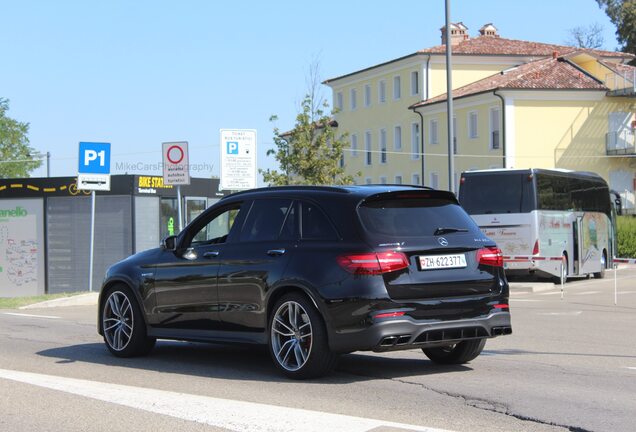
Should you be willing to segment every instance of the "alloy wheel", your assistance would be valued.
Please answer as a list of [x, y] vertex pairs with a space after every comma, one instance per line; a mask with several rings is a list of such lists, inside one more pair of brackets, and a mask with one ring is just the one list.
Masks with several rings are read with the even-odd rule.
[[296, 371], [302, 368], [306, 363], [310, 356], [313, 343], [312, 336], [312, 327], [311, 322], [306, 310], [298, 303], [294, 301], [287, 301], [280, 306], [276, 311], [271, 326], [271, 342], [274, 355], [278, 363], [285, 369], [289, 371]]
[[104, 307], [102, 322], [104, 335], [109, 346], [116, 351], [123, 351], [128, 345], [133, 335], [133, 328], [134, 322], [133, 309], [130, 300], [127, 295], [120, 291], [115, 291], [109, 295]]

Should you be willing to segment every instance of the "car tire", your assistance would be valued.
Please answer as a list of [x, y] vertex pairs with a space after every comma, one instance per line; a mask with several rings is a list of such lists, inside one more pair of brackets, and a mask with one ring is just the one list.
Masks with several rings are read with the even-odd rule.
[[103, 296], [104, 300], [101, 306], [101, 320], [104, 342], [111, 353], [118, 357], [130, 357], [147, 355], [153, 348], [157, 339], [147, 336], [146, 324], [140, 307], [130, 288], [124, 285], [116, 285], [106, 291]]
[[601, 270], [600, 272], [596, 272], [593, 274], [595, 279], [603, 279], [605, 276], [605, 271], [607, 267], [607, 254], [605, 250], [603, 250], [601, 260]]
[[333, 370], [337, 361], [337, 355], [330, 350], [324, 321], [319, 312], [310, 300], [304, 295], [297, 293], [292, 293], [283, 296], [276, 302], [270, 315], [268, 326], [269, 332], [268, 347], [275, 366], [287, 377], [293, 379], [306, 379], [320, 377]]
[[486, 338], [481, 339], [467, 340], [451, 346], [430, 348], [422, 348], [422, 350], [429, 359], [435, 363], [445, 365], [450, 365], [463, 364], [469, 362], [477, 357], [482, 351], [486, 342]]

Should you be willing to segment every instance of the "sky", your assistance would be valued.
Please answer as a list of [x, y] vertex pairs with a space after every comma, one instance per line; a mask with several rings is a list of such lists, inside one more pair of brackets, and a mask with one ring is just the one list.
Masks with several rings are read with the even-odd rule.
[[[51, 176], [76, 176], [79, 141], [108, 142], [112, 145], [111, 173], [162, 175], [156, 166], [161, 160], [161, 142], [188, 141], [193, 177], [219, 176], [219, 128], [257, 129], [259, 168], [276, 168], [275, 160], [265, 154], [273, 145], [272, 128], [290, 129], [307, 88], [306, 83], [310, 63], [318, 61], [322, 80], [338, 76], [440, 44], [440, 28], [444, 23], [444, 0], [288, 1], [149, 1], [91, 0], [65, 1], [0, 0], [0, 41], [0, 96], [10, 100], [9, 117], [30, 123], [29, 142], [38, 152], [51, 152]], [[598, 23], [604, 30], [604, 49], [617, 50], [614, 26], [594, 0], [536, 0], [532, 2], [503, 0], [451, 0], [451, 22], [464, 21], [472, 38], [484, 23], [493, 22], [502, 37], [553, 43], [566, 43], [570, 28]], [[46, 176], [45, 164], [30, 175]], [[324, 86], [322, 95], [331, 102], [331, 92]], [[268, 120], [273, 113], [280, 119], [274, 124]]]

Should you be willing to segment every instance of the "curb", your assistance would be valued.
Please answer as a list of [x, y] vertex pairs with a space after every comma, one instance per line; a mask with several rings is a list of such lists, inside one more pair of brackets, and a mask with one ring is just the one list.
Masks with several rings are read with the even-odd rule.
[[90, 293], [79, 295], [50, 300], [37, 303], [20, 307], [18, 309], [22, 310], [48, 308], [74, 306], [88, 306], [97, 305], [99, 293], [96, 292]]
[[554, 289], [558, 286], [550, 282], [530, 282], [532, 283], [524, 282], [510, 282], [509, 286], [511, 294], [516, 293], [535, 293], [549, 291]]

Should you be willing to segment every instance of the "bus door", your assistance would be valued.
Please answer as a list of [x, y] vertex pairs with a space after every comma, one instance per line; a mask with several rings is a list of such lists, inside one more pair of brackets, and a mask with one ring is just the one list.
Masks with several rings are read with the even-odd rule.
[[574, 222], [573, 220], [573, 236], [572, 259], [572, 263], [573, 275], [578, 275], [581, 271], [581, 244], [582, 246], [581, 230], [583, 217], [578, 216]]

